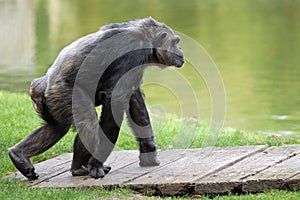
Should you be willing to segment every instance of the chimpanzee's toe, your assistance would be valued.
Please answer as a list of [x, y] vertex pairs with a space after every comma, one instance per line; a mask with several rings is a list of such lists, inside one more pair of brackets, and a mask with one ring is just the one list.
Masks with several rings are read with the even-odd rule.
[[31, 172], [30, 172], [26, 175], [25, 175], [28, 179], [28, 181], [32, 181], [38, 179], [39, 175], [33, 171]]
[[103, 168], [93, 167], [90, 169], [90, 171], [89, 175], [92, 177], [96, 179], [101, 178], [103, 178], [105, 176], [105, 172], [104, 172]]
[[111, 167], [109, 166], [104, 165], [103, 168], [104, 173], [107, 174], [111, 169]]

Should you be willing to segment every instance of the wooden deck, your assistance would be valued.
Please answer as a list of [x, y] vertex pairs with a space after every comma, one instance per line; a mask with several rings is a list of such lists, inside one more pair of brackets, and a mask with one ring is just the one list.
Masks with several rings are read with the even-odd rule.
[[[102, 179], [94, 179], [87, 176], [83, 177], [72, 177], [69, 170], [71, 164], [72, 154], [64, 154], [46, 161], [36, 164], [36, 170], [40, 175], [39, 179], [31, 183], [31, 187], [79, 188], [94, 187], [100, 187], [109, 189], [117, 187], [128, 187], [143, 193], [161, 195], [182, 195], [187, 193], [200, 194], [205, 194], [212, 193], [217, 194], [231, 192], [258, 192], [273, 189], [300, 189], [300, 145], [286, 145], [279, 147], [260, 146], [228, 147], [223, 148], [209, 147], [198, 149], [189, 149], [160, 151], [158, 155], [161, 165], [156, 167], [146, 167], [142, 168], [138, 166], [138, 151], [114, 151], [105, 164], [112, 166], [112, 171]], [[19, 173], [15, 173], [8, 177], [20, 178], [25, 180]]]

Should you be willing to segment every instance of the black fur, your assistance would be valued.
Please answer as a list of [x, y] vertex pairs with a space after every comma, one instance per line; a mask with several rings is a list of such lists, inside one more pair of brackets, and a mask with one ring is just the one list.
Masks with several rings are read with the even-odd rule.
[[[115, 59], [105, 70], [101, 77], [99, 77], [95, 95], [89, 97], [96, 106], [102, 105], [102, 111], [99, 124], [105, 134], [114, 145], [117, 140], [124, 113], [128, 115], [128, 121], [138, 141], [140, 152], [140, 166], [151, 166], [160, 164], [157, 160], [156, 153], [157, 148], [154, 139], [149, 117], [140, 86], [142, 82], [144, 68], [150, 63], [154, 63], [165, 66], [174, 66], [181, 67], [183, 64], [183, 53], [178, 45], [179, 39], [169, 27], [150, 18], [127, 22], [112, 24], [103, 27], [97, 32], [81, 38], [63, 49], [45, 76], [32, 82], [30, 93], [34, 107], [46, 123], [45, 125], [37, 129], [19, 143], [9, 149], [9, 154], [13, 162], [19, 171], [30, 180], [38, 178], [30, 161], [30, 157], [37, 155], [47, 150], [66, 134], [73, 122], [72, 105], [72, 97], [73, 89], [78, 72], [82, 65], [93, 51], [110, 38], [122, 34], [133, 34], [133, 38], [136, 42], [141, 36], [141, 42], [149, 41], [152, 45], [148, 47], [131, 51]], [[81, 138], [77, 135], [74, 142], [74, 151], [71, 171], [74, 176], [89, 175], [95, 178], [102, 178], [105, 174], [109, 172], [110, 168], [94, 157], [87, 149], [81, 140]], [[117, 84], [122, 79], [126, 80], [120, 90], [113, 99], [113, 91]], [[112, 99], [118, 102], [117, 114], [113, 115], [112, 110]], [[110, 149], [106, 152], [102, 152], [105, 160], [110, 153]], [[97, 67], [102, 68], [101, 64], [96, 63]], [[119, 48], [127, 49], [126, 45]], [[89, 91], [89, 88], [82, 88]]]

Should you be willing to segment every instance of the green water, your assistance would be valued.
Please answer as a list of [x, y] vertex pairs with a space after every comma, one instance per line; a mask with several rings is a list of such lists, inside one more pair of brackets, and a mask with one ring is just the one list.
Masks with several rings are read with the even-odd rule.
[[[249, 131], [259, 131], [265, 133], [276, 133], [300, 137], [300, 55], [300, 1], [256, 0], [235, 0], [219, 1], [209, 0], [187, 1], [177, 0], [151, 1], [133, 0], [129, 1], [73, 0], [0, 0], [0, 89], [12, 91], [28, 91], [31, 80], [44, 74], [62, 48], [76, 39], [86, 34], [97, 31], [99, 27], [108, 23], [125, 21], [150, 16], [167, 24], [175, 30], [188, 35], [204, 47], [216, 64], [223, 80], [226, 93], [226, 126]], [[146, 83], [143, 87], [145, 91], [149, 108], [158, 114], [165, 115], [169, 113], [182, 117], [197, 117], [209, 122], [211, 115], [211, 98], [203, 78], [195, 73], [195, 69], [187, 62], [182, 69], [160, 71], [152, 68], [146, 72]], [[179, 74], [183, 79], [178, 78]]]

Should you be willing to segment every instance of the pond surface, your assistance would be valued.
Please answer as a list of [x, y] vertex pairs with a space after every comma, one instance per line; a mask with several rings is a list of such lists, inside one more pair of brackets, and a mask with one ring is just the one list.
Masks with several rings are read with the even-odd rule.
[[[300, 1], [263, 0], [259, 1], [247, 0], [242, 1], [238, 0], [220, 1], [209, 0], [203, 1], [160, 0], [148, 1], [134, 0], [130, 1], [72, 0], [0, 0], [0, 89], [10, 91], [27, 92], [32, 79], [44, 75], [61, 49], [76, 39], [89, 33], [97, 31], [100, 26], [114, 22], [120, 22], [150, 16], [165, 23], [174, 29], [189, 36], [202, 45], [214, 61], [223, 79], [226, 92], [226, 117], [225, 126], [248, 131], [258, 131], [264, 133], [276, 133], [300, 137], [300, 55]], [[170, 69], [161, 71], [151, 67], [146, 73], [144, 88], [149, 108], [163, 114], [169, 113], [182, 117], [198, 117], [206, 121], [210, 121], [211, 113], [211, 98], [203, 77], [199, 77], [192, 66], [187, 62], [182, 69]]]

